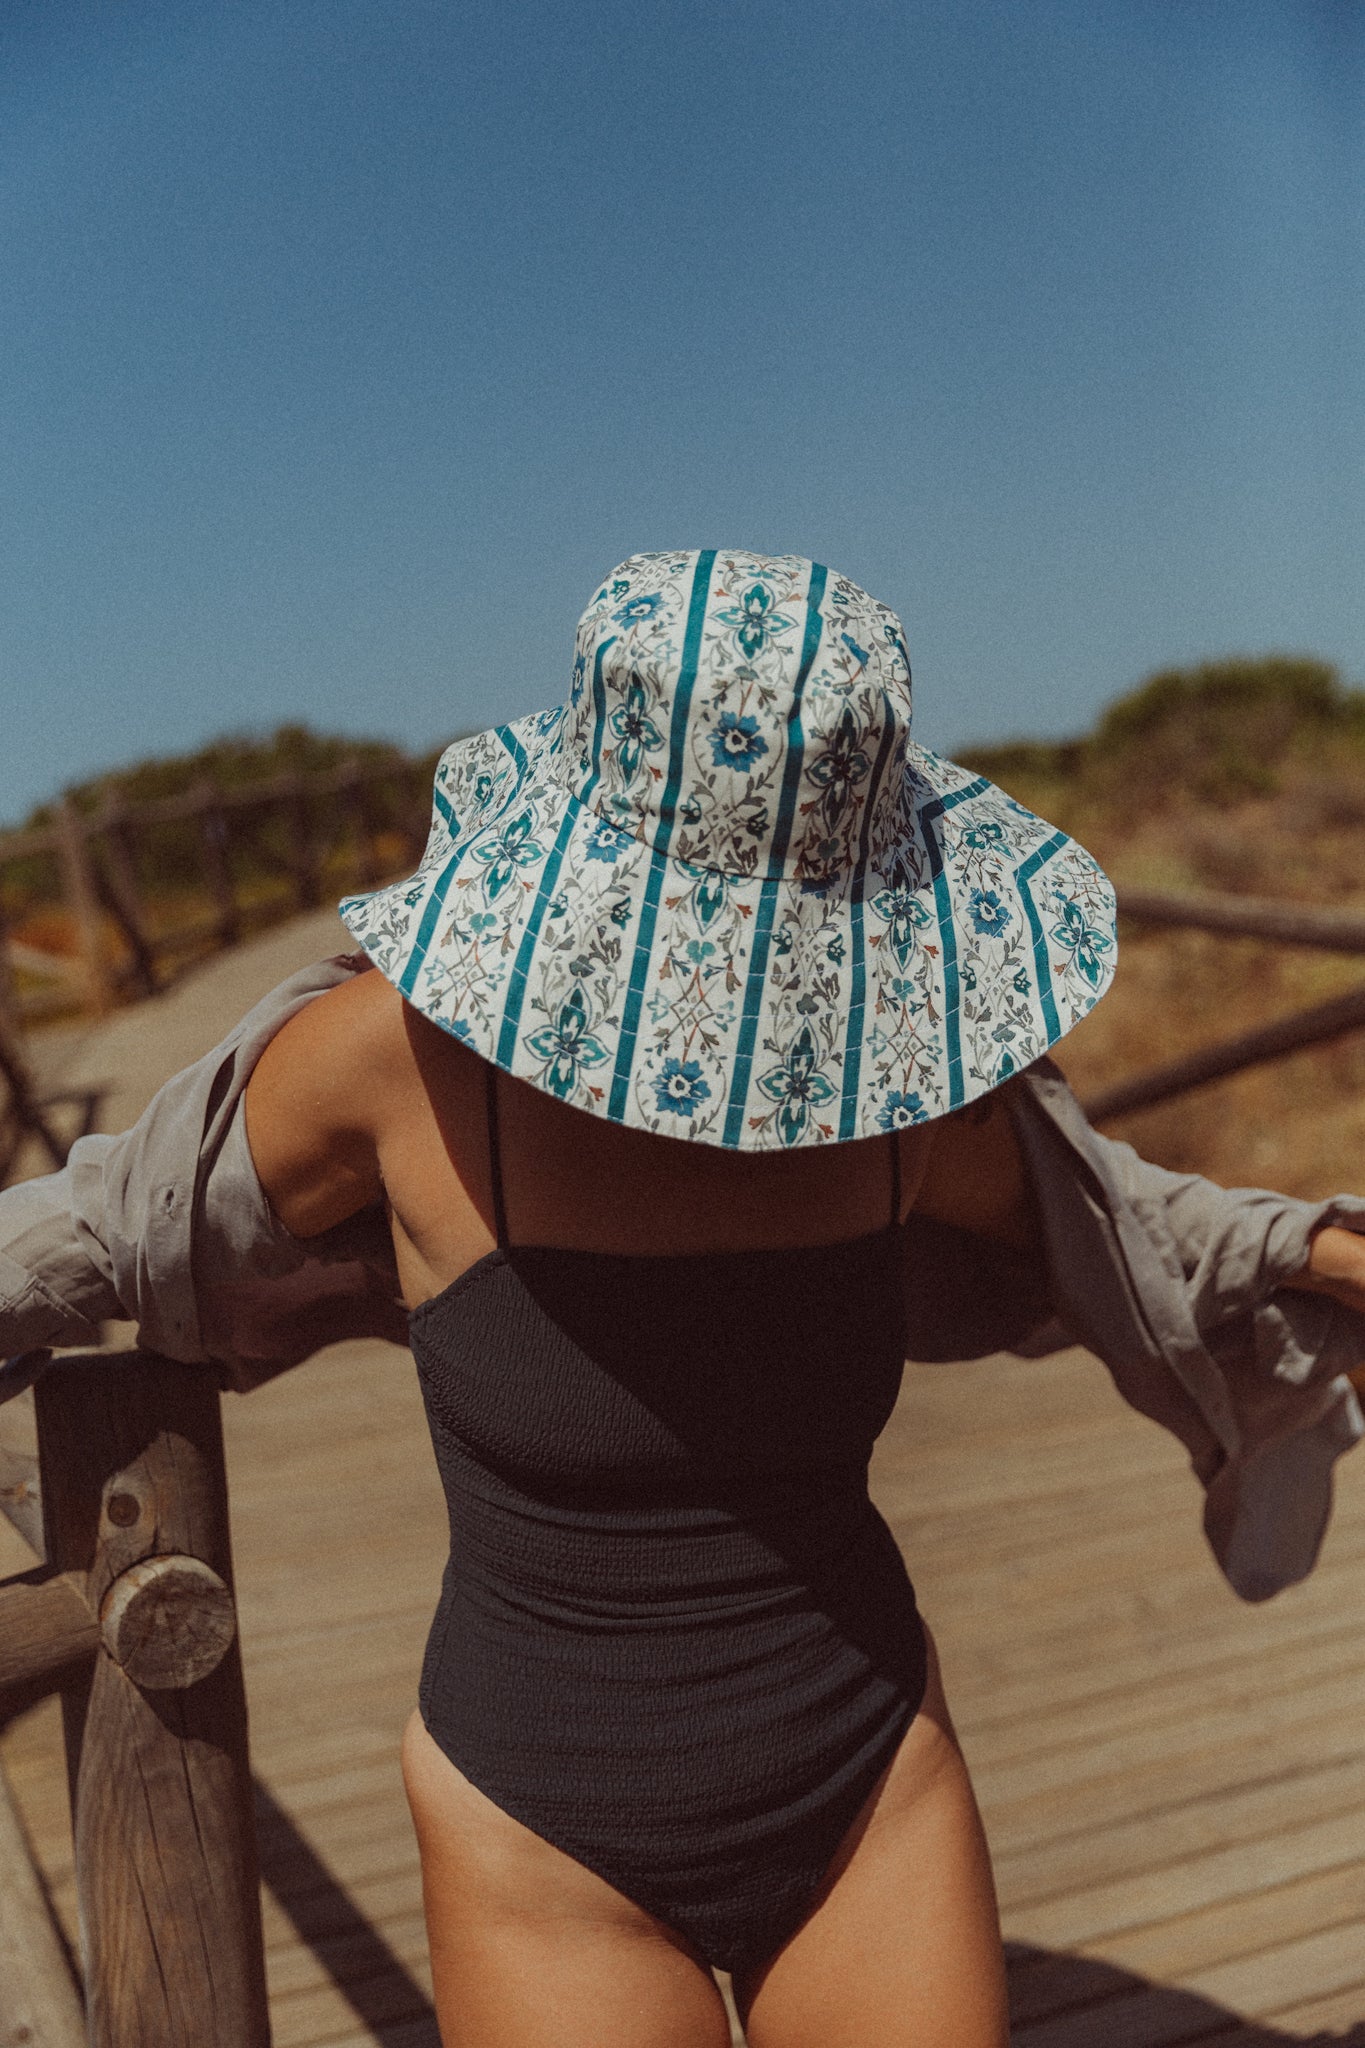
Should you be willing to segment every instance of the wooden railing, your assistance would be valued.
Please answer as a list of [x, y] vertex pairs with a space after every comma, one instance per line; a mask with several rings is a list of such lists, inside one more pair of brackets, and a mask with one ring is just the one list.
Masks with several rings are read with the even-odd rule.
[[[327, 863], [345, 842], [345, 886], [364, 889], [413, 865], [421, 852], [430, 810], [429, 764], [397, 757], [373, 762], [351, 761], [325, 773], [286, 776], [228, 791], [203, 783], [187, 793], [130, 805], [114, 796], [96, 811], [80, 811], [68, 796], [59, 800], [53, 824], [22, 832], [0, 833], [0, 877], [32, 862], [52, 862], [75, 953], [56, 955], [18, 944], [6, 930], [3, 887], [0, 891], [0, 1187], [27, 1139], [36, 1140], [50, 1165], [62, 1164], [68, 1144], [41, 1099], [23, 1049], [23, 1026], [35, 1013], [35, 1002], [18, 993], [18, 973], [43, 975], [58, 990], [56, 1008], [102, 1013], [123, 997], [156, 994], [184, 956], [235, 944], [246, 934], [247, 910], [237, 855], [246, 855], [256, 869], [274, 869], [288, 885], [274, 912], [320, 907]], [[146, 886], [147, 848], [156, 833], [175, 826], [191, 826], [198, 852], [196, 885], [188, 892], [199, 904], [190, 920], [166, 925], [152, 915], [152, 904], [164, 891]], [[273, 845], [261, 828], [272, 823], [285, 827]], [[110, 930], [120, 941], [121, 963], [111, 960]], [[37, 1012], [54, 1008], [39, 998]]]
[[[1097, 1123], [1172, 1099], [1237, 1072], [1337, 1038], [1365, 1026], [1365, 988], [1364, 984], [1346, 993], [1207, 1046], [1151, 1069], [1116, 1081], [1087, 1097], [1083, 1105], [1090, 1120]], [[1365, 915], [1272, 900], [1190, 893], [1177, 895], [1121, 885], [1116, 892], [1119, 915], [1139, 924], [1197, 929], [1269, 943], [1365, 955]]]
[[218, 1391], [208, 1373], [157, 1357], [90, 1354], [48, 1366], [36, 1384], [38, 1456], [0, 1452], [0, 1506], [40, 1557], [36, 1567], [0, 1583], [0, 1720], [55, 1690], [64, 1718], [82, 1948], [83, 2008], [7, 1800], [0, 1796], [0, 1965], [22, 1937], [22, 1968], [0, 1969], [0, 2041], [74, 2048], [267, 2048], [270, 2041], [244, 1690], [236, 1627]]
[[[130, 804], [113, 795], [96, 811], [79, 810], [69, 795], [58, 802], [52, 824], [21, 832], [0, 833], [0, 876], [22, 863], [53, 862], [76, 951], [55, 963], [52, 972], [69, 980], [86, 1009], [104, 1010], [123, 992], [150, 995], [161, 985], [164, 960], [192, 946], [231, 946], [244, 935], [244, 894], [234, 864], [234, 851], [249, 851], [254, 864], [275, 870], [287, 883], [286, 903], [302, 911], [324, 902], [322, 875], [327, 854], [344, 836], [350, 844], [350, 884], [363, 890], [382, 879], [375, 845], [384, 832], [397, 833], [409, 863], [420, 851], [430, 810], [430, 765], [398, 757], [374, 762], [353, 760], [323, 773], [283, 776], [233, 790], [205, 784], [182, 794]], [[175, 825], [192, 826], [197, 844], [197, 895], [212, 908], [177, 926], [160, 930], [151, 915], [141, 856], [150, 835]], [[112, 925], [122, 942], [124, 963], [117, 972], [109, 960], [105, 928]], [[398, 794], [381, 818], [376, 798], [382, 787]], [[282, 827], [273, 846], [261, 834], [266, 822]]]

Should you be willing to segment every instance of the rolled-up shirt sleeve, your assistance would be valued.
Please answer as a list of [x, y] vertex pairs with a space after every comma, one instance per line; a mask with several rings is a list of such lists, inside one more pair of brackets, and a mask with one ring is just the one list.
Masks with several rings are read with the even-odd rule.
[[1225, 1575], [1241, 1597], [1257, 1601], [1304, 1577], [1314, 1563], [1330, 1512], [1333, 1462], [1365, 1433], [1358, 1397], [1346, 1373], [1365, 1357], [1365, 1316], [1323, 1296], [1285, 1286], [1304, 1267], [1315, 1230], [1331, 1222], [1365, 1233], [1365, 1200], [1350, 1194], [1310, 1203], [1258, 1188], [1232, 1188], [1162, 1168], [1092, 1129], [1057, 1068], [1043, 1059], [1022, 1077], [1014, 1115], [1040, 1220], [1052, 1299], [1062, 1322], [1103, 1360], [1124, 1398], [1182, 1438], [1205, 1490], [1204, 1528]]
[[11, 1355], [52, 1346], [82, 1345], [98, 1341], [102, 1322], [123, 1314], [106, 1249], [97, 1235], [81, 1226], [72, 1207], [72, 1175], [70, 1167], [0, 1192], [0, 1354]]
[[[0, 1192], [0, 1357], [99, 1341], [101, 1323], [115, 1319], [135, 1322], [141, 1347], [187, 1363], [212, 1363], [230, 1384], [248, 1386], [343, 1335], [381, 1335], [401, 1342], [405, 1328], [385, 1219], [376, 1208], [311, 1241], [295, 1240], [274, 1218], [255, 1172], [245, 1134], [244, 1090], [263, 1047], [298, 1008], [360, 969], [352, 955], [305, 969], [272, 992], [212, 1052], [167, 1080], [133, 1127], [118, 1136], [92, 1135], [76, 1141], [64, 1170]], [[32, 1372], [11, 1372], [7, 1391], [26, 1383]]]

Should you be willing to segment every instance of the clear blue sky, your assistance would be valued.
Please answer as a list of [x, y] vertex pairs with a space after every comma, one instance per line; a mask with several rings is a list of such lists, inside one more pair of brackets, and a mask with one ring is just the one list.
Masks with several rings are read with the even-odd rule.
[[0, 548], [0, 819], [100, 768], [288, 718], [420, 744], [563, 696], [575, 618], [600, 572], [633, 549], [735, 543], [826, 559], [899, 607], [909, 628], [921, 737], [944, 750], [977, 737], [1072, 731], [1154, 667], [1236, 651], [1317, 651], [1365, 682], [1365, 9], [1360, 0], [649, 0], [446, 0], [5, 0], [0, 15]]

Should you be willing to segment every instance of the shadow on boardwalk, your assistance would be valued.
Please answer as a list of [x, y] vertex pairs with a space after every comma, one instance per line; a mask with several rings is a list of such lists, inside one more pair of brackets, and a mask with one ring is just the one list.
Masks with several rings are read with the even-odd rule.
[[384, 2048], [440, 2048], [435, 2012], [428, 1995], [381, 1932], [361, 1912], [344, 1887], [259, 1778], [254, 1785], [256, 1819], [261, 1877], [301, 1941], [312, 1953], [356, 2016]]
[[1187, 2048], [1288, 2048], [1316, 2042], [1320, 2048], [1365, 2048], [1365, 2022], [1344, 2033], [1289, 2034], [1270, 2023], [1248, 2020], [1195, 1993], [1157, 1984], [1114, 1965], [1012, 1942], [1007, 1944], [1013, 2044], [1018, 2048]]

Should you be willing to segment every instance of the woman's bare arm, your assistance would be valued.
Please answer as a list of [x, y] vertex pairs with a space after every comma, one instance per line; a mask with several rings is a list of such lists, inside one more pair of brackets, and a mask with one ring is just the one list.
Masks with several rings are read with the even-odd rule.
[[379, 973], [369, 972], [318, 997], [290, 1018], [263, 1052], [245, 1090], [246, 1133], [259, 1179], [279, 1221], [294, 1235], [305, 1239], [329, 1229], [382, 1195], [376, 1138], [382, 1103], [391, 1084], [398, 996]]
[[[1024, 1167], [1006, 1102], [1007, 1084], [978, 1103], [944, 1117], [937, 1128], [913, 1210], [979, 1234], [1025, 1249], [1036, 1241]], [[1325, 1294], [1365, 1314], [1365, 1235], [1329, 1224], [1316, 1232], [1305, 1267], [1282, 1284], [1300, 1290]]]

